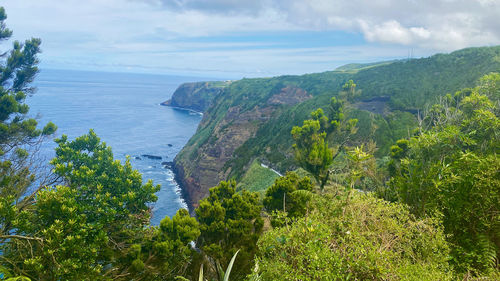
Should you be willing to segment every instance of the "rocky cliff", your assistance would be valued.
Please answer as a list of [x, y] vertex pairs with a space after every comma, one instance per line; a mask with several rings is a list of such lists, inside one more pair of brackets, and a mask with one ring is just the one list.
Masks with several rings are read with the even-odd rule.
[[196, 111], [200, 112], [204, 112], [212, 103], [214, 99], [225, 87], [231, 83], [229, 80], [224, 82], [203, 82], [185, 83], [179, 86], [173, 94], [172, 98], [160, 104], [167, 106], [177, 107]]
[[[174, 160], [174, 170], [177, 175], [177, 179], [181, 184], [184, 196], [191, 207], [196, 207], [199, 200], [207, 196], [209, 188], [215, 186], [222, 180], [227, 180], [233, 170], [225, 164], [234, 159], [234, 152], [249, 139], [254, 137], [259, 128], [284, 106], [291, 106], [313, 97], [301, 88], [287, 86], [269, 97], [267, 102], [255, 105], [249, 108], [233, 103], [222, 111], [216, 110], [223, 102], [231, 99], [231, 90], [225, 91], [215, 100], [214, 107], [206, 112], [199, 126], [196, 134]], [[222, 113], [220, 117], [215, 113]]]

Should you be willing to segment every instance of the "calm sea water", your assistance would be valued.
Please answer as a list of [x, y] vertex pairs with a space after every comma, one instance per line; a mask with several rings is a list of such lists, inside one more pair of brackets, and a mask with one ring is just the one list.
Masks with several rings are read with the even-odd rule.
[[[115, 158], [124, 161], [127, 155], [131, 156], [131, 164], [142, 173], [144, 180], [152, 179], [155, 184], [161, 184], [161, 190], [157, 193], [159, 200], [154, 204], [152, 224], [159, 224], [160, 220], [166, 216], [172, 216], [180, 208], [185, 208], [186, 204], [180, 196], [180, 190], [171, 171], [160, 164], [164, 161], [172, 161], [175, 156], [194, 133], [201, 118], [200, 114], [158, 105], [169, 98], [179, 84], [184, 82], [202, 80], [202, 78], [196, 78], [139, 74], [43, 70], [34, 83], [38, 90], [33, 96], [27, 99], [30, 109], [30, 114], [37, 117], [42, 125], [52, 120], [58, 127], [57, 135], [66, 134], [71, 140], [86, 133], [92, 128], [103, 141], [112, 148]], [[42, 154], [49, 159], [54, 157], [55, 144], [51, 141], [42, 147]], [[163, 160], [152, 160], [140, 155], [145, 154], [160, 156]]]

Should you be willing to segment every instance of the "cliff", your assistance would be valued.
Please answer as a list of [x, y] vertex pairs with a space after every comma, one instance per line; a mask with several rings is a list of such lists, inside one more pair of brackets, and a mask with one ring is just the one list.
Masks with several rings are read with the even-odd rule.
[[196, 111], [200, 112], [204, 112], [212, 103], [214, 99], [225, 87], [231, 83], [229, 80], [224, 82], [203, 82], [185, 83], [179, 86], [173, 94], [172, 98], [160, 104], [167, 106], [177, 107]]
[[258, 129], [274, 115], [279, 111], [280, 107], [285, 105], [290, 106], [306, 100], [313, 97], [303, 90], [295, 87], [288, 86], [281, 89], [275, 94], [269, 96], [267, 102], [260, 104], [255, 104], [246, 109], [242, 104], [234, 104], [227, 107], [223, 101], [228, 99], [231, 91], [226, 89], [215, 101], [214, 106], [205, 113], [195, 137], [192, 138], [174, 160], [174, 170], [178, 176], [186, 199], [194, 207], [198, 201], [208, 195], [208, 189], [216, 185], [222, 180], [227, 179], [231, 173], [231, 168], [224, 168], [228, 161], [233, 160], [234, 151], [255, 135]]
[[195, 134], [176, 157], [174, 169], [190, 207], [196, 206], [198, 201], [208, 195], [208, 190], [220, 181], [232, 178], [249, 182], [246, 172], [255, 161], [265, 164], [282, 173], [295, 168], [291, 151], [292, 139], [290, 135], [291, 128], [309, 117], [310, 112], [320, 106], [326, 110], [332, 96], [337, 96], [346, 80], [353, 79], [361, 93], [347, 108], [347, 115], [359, 119], [359, 129], [351, 145], [355, 145], [371, 139], [377, 142], [378, 149], [376, 157], [386, 156], [390, 147], [396, 140], [406, 136], [416, 125], [415, 113], [425, 108], [426, 104], [435, 103], [441, 95], [475, 85], [477, 79], [487, 73], [500, 70], [500, 47], [466, 49], [448, 54], [439, 54], [428, 58], [389, 62], [354, 68], [297, 76], [284, 76], [271, 78], [245, 79], [226, 84], [207, 98], [208, 107], [201, 107], [196, 98], [196, 94], [208, 90], [207, 84], [192, 84], [190, 89], [184, 85], [175, 98], [175, 105], [198, 110], [205, 108], [204, 115]]

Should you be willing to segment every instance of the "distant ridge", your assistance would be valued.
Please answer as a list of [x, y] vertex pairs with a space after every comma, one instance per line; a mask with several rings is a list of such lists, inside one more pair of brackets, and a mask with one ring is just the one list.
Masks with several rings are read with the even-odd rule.
[[382, 61], [370, 63], [352, 63], [344, 65], [341, 66], [336, 68], [335, 71], [357, 71], [371, 67], [385, 65], [400, 61], [405, 61], [396, 59], [394, 60]]

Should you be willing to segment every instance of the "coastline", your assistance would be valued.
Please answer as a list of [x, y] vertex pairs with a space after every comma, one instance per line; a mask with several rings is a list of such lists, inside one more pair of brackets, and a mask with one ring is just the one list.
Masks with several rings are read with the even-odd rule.
[[[180, 190], [180, 196], [181, 198], [187, 206], [188, 211], [191, 216], [196, 216], [194, 212], [195, 208], [194, 204], [185, 186], [183, 168], [181, 172], [177, 164], [175, 157], [177, 157], [177, 153], [172, 162], [170, 169], [173, 173], [175, 183], [179, 186]], [[186, 112], [190, 114], [197, 114], [203, 117], [203, 112], [184, 107], [174, 106], [167, 104], [164, 102], [159, 105], [170, 107], [174, 109], [179, 110]]]
[[194, 217], [195, 215], [195, 211], [194, 213], [195, 207], [185, 187], [184, 181], [183, 172], [179, 171], [177, 166], [176, 163], [175, 158], [174, 160], [171, 169], [174, 175], [174, 180], [177, 184], [179, 187], [181, 192], [180, 193], [181, 198], [185, 203], [187, 207], [189, 214]]

